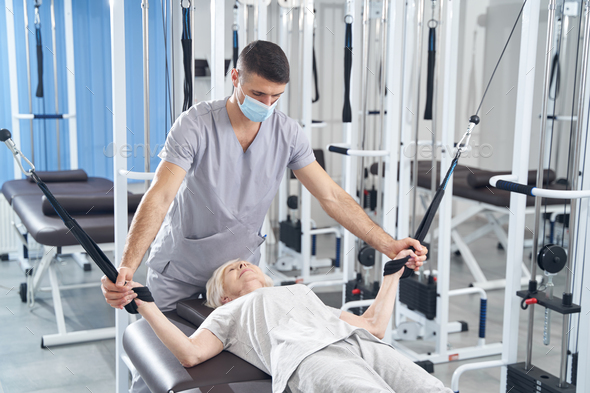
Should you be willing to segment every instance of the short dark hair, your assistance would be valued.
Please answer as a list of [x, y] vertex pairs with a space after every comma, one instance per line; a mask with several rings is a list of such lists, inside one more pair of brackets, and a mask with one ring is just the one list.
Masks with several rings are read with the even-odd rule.
[[283, 50], [277, 45], [268, 41], [257, 40], [250, 43], [243, 49], [238, 59], [237, 68], [245, 74], [253, 73], [267, 80], [275, 83], [286, 84], [289, 82], [289, 62]]

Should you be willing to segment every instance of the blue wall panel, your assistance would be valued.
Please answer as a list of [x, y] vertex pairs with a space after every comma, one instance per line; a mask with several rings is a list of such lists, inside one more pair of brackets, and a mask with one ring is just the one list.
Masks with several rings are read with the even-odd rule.
[[[63, 6], [63, 0], [55, 0], [56, 30], [56, 47], [60, 112], [67, 112], [67, 73], [73, 71], [75, 77], [79, 167], [85, 170], [92, 176], [113, 177], [113, 153], [124, 154], [125, 147], [112, 147], [112, 113], [121, 108], [112, 108], [109, 4], [107, 0], [72, 0], [74, 40], [75, 70], [66, 69]], [[126, 38], [127, 116], [128, 168], [137, 171], [144, 171], [144, 148], [142, 38], [141, 8], [139, 0], [127, 0], [125, 4]], [[151, 0], [150, 5], [150, 78], [151, 166], [152, 172], [160, 161], [157, 155], [163, 145], [170, 120], [166, 113], [164, 32], [161, 1]], [[34, 113], [55, 113], [53, 70], [53, 60], [50, 15], [50, 1], [44, 1], [41, 10], [41, 27], [43, 42], [45, 99], [33, 97], [37, 84], [35, 35], [28, 31], [30, 42], [32, 105]], [[39, 170], [57, 170], [56, 120], [34, 120], [35, 164]], [[0, 14], [0, 127], [11, 129], [11, 100], [8, 81], [7, 41], [5, 19], [7, 10], [4, 0], [0, 0], [1, 5]], [[28, 112], [28, 94], [23, 5], [22, 1], [15, 0], [13, 6], [16, 35], [17, 63], [20, 112]], [[67, 121], [60, 121], [61, 169], [69, 168], [69, 146]], [[10, 155], [7, 149], [0, 145], [0, 183], [13, 178], [13, 168]], [[29, 120], [21, 120], [21, 147], [24, 155], [31, 156]], [[27, 0], [27, 12], [30, 28], [33, 32], [34, 9], [32, 0]]]

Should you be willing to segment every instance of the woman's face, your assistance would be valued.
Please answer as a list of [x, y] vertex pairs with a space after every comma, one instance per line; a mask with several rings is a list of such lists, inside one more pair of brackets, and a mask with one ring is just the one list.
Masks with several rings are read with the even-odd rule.
[[223, 278], [224, 296], [222, 299], [223, 304], [249, 293], [257, 289], [265, 286], [265, 277], [261, 269], [257, 266], [246, 261], [238, 261], [231, 264], [225, 269]]

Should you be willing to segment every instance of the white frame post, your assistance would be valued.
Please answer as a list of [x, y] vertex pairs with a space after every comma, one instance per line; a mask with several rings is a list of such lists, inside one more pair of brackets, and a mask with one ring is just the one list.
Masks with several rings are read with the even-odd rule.
[[[20, 138], [20, 120], [15, 116], [20, 113], [18, 99], [17, 65], [14, 18], [14, 11], [13, 0], [6, 0], [6, 9], [5, 13], [6, 17], [6, 28], [8, 53], [9, 79], [11, 102], [11, 107], [12, 129], [11, 128], [12, 139], [19, 151], [21, 147]], [[19, 167], [13, 164], [15, 179], [20, 179], [22, 175]]]
[[[116, 146], [124, 146], [127, 140], [126, 133], [126, 88], [125, 33], [124, 0], [111, 0], [110, 12], [111, 38], [112, 93], [113, 119], [113, 141]], [[127, 178], [119, 172], [127, 169], [127, 159], [115, 153], [113, 162], [114, 178], [114, 192], [115, 242], [114, 259], [116, 263], [121, 260], [126, 239], [128, 222], [127, 205]], [[123, 334], [129, 323], [129, 318], [126, 311], [116, 309], [116, 393], [128, 392], [128, 368], [124, 361], [125, 353], [122, 343]]]
[[[519, 59], [517, 101], [515, 125], [512, 173], [517, 177], [515, 181], [522, 184], [527, 184], [530, 139], [533, 110], [534, 87], [538, 29], [539, 25], [540, 2], [527, 2], [522, 15], [521, 40]], [[516, 291], [521, 288], [521, 267], [523, 258], [526, 200], [526, 196], [511, 192], [507, 257], [506, 272], [506, 284], [505, 288], [502, 361], [504, 365], [501, 372], [500, 392], [505, 391], [507, 379], [507, 370], [506, 365], [517, 362], [519, 326], [520, 306], [521, 299], [516, 296]], [[527, 147], [522, 149], [518, 146]]]
[[[446, 15], [443, 26], [445, 29], [444, 46], [442, 59], [444, 67], [443, 86], [441, 139], [443, 147], [440, 160], [440, 179], [444, 178], [453, 158], [454, 151], [448, 149], [454, 144], [455, 132], [455, 111], [457, 79], [458, 47], [460, 12], [460, 0], [448, 4]], [[439, 209], [438, 266], [437, 293], [439, 300], [437, 304], [437, 317], [438, 327], [436, 352], [440, 354], [447, 352], [449, 325], [449, 298], [451, 251], [451, 227], [453, 199], [453, 183], [451, 179], [448, 184]], [[434, 155], [435, 146], [431, 146]], [[418, 150], [416, 145], [416, 155]]]
[[[403, 21], [405, 2], [395, 1], [388, 9], [388, 26], [386, 82], [386, 87], [390, 93], [387, 98], [386, 106], [387, 116], [385, 116], [385, 149], [389, 152], [385, 159], [385, 179], [383, 193], [383, 231], [395, 235], [398, 218], [397, 213], [399, 195], [398, 182], [394, 180], [397, 177], [401, 131], [400, 122], [402, 107], [403, 66], [402, 62], [396, 60], [396, 54], [403, 53], [403, 40], [396, 40], [395, 37], [403, 37]], [[389, 259], [386, 255], [382, 254], [382, 267]], [[387, 331], [386, 338], [392, 333]], [[388, 86], [398, 87], [392, 90]]]
[[75, 77], [74, 44], [73, 18], [72, 9], [72, 0], [64, 0], [64, 22], [66, 53], [66, 61], [67, 101], [68, 113], [71, 117], [68, 118], [68, 129], [70, 156], [70, 169], [78, 169], [77, 125], [76, 104]]
[[[311, 194], [305, 187], [301, 187], [301, 229], [302, 233], [301, 250], [302, 259], [301, 272], [304, 282], [308, 282], [310, 277], [311, 251]], [[304, 12], [303, 33], [303, 53], [301, 61], [301, 73], [303, 81], [312, 81], [313, 26], [314, 16], [312, 11], [314, 7], [314, 0], [304, 0], [300, 12]], [[312, 109], [311, 84], [305, 83], [302, 86], [301, 102], [302, 114], [301, 120], [303, 132], [311, 143], [311, 133], [312, 127], [311, 113]]]
[[210, 4], [211, 10], [211, 60], [209, 66], [211, 74], [211, 83], [210, 100], [219, 100], [225, 97], [224, 91], [225, 63], [224, 57], [225, 19], [225, 0], [211, 0]]

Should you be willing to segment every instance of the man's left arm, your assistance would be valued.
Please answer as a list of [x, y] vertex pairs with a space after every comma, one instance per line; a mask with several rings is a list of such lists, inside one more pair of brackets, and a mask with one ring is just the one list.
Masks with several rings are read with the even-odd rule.
[[401, 251], [412, 246], [416, 249], [418, 261], [423, 262], [426, 258], [427, 249], [416, 240], [410, 238], [395, 240], [374, 222], [370, 218], [356, 201], [336, 183], [330, 177], [316, 161], [300, 169], [292, 171], [301, 182], [319, 202], [324, 211], [357, 237], [363, 240], [372, 247], [392, 259]]

